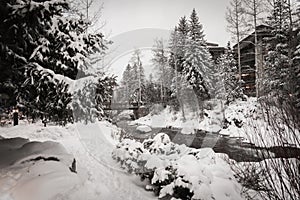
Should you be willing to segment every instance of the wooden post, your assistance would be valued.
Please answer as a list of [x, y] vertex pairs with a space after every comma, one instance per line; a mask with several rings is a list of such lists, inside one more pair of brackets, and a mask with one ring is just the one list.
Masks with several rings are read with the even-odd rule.
[[13, 111], [13, 124], [14, 126], [18, 125], [18, 111], [19, 110], [15, 109]]

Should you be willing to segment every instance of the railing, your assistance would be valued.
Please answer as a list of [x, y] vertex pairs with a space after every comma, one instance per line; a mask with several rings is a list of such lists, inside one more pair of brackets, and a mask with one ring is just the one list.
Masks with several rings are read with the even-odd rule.
[[108, 103], [104, 104], [104, 110], [136, 110], [140, 108], [142, 106], [147, 105], [144, 103], [140, 103], [134, 102], [136, 103]]

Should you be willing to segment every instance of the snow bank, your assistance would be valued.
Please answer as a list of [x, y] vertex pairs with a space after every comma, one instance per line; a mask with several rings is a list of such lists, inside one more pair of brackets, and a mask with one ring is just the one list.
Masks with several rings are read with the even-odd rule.
[[60, 144], [53, 142], [30, 142], [29, 140], [21, 138], [12, 138], [8, 139], [4, 139], [0, 140], [0, 199], [29, 200], [33, 200], [50, 199], [59, 194], [69, 191], [79, 183], [79, 179], [76, 173], [73, 173], [70, 169], [74, 158], [69, 154], [66, 151]]
[[268, 147], [275, 146], [295, 146], [300, 147], [299, 141], [297, 135], [299, 135], [299, 131], [294, 127], [288, 127], [283, 120], [280, 119], [280, 112], [278, 113], [276, 107], [272, 107], [268, 110], [270, 117], [270, 119], [273, 124], [271, 127], [264, 117], [262, 109], [256, 99], [257, 98], [250, 98], [245, 101], [237, 101], [230, 104], [225, 110], [225, 118], [227, 123], [227, 127], [221, 130], [219, 134], [227, 135], [231, 137], [235, 137], [244, 138], [244, 142], [250, 142], [258, 146]]
[[194, 134], [198, 129], [215, 133], [221, 131], [222, 118], [222, 114], [220, 110], [221, 109], [220, 105], [216, 104], [218, 105], [212, 110], [203, 110], [206, 114], [203, 120], [200, 121], [200, 117], [199, 113], [192, 111], [186, 110], [185, 115], [185, 120], [183, 117], [181, 112], [176, 112], [172, 110], [169, 106], [159, 112], [158, 111], [151, 113], [148, 115], [131, 122], [131, 124], [139, 124], [146, 125], [151, 127], [160, 128], [169, 127], [182, 128], [181, 134]]
[[143, 133], [147, 133], [152, 131], [152, 130], [149, 126], [143, 125], [141, 125], [139, 126], [135, 129]]
[[[215, 133], [217, 133], [231, 137], [243, 138], [243, 142], [250, 142], [258, 146], [270, 147], [271, 146], [295, 146], [300, 147], [299, 140], [295, 136], [299, 135], [299, 130], [293, 129], [287, 126], [283, 122], [276, 118], [278, 114], [275, 107], [273, 111], [269, 111], [269, 114], [274, 117], [273, 121], [276, 127], [271, 127], [265, 120], [263, 116], [262, 110], [256, 98], [251, 97], [246, 100], [248, 101], [237, 100], [226, 106], [219, 101], [215, 100], [207, 101], [204, 111], [204, 117], [201, 121], [198, 113], [186, 111], [186, 120], [183, 120], [181, 112], [175, 112], [169, 107], [166, 108], [159, 112], [159, 111], [154, 112], [146, 116], [132, 122], [132, 124], [140, 124], [152, 127], [171, 127], [182, 128], [181, 132], [184, 134], [193, 134], [197, 129]], [[279, 133], [283, 136], [278, 136]]]
[[210, 148], [198, 149], [189, 148], [184, 145], [179, 145], [171, 142], [169, 137], [163, 133], [159, 133], [152, 139], [145, 140], [142, 144], [133, 140], [127, 139], [121, 142], [113, 153], [114, 158], [120, 162], [122, 167], [128, 171], [139, 175], [143, 178], [149, 179], [150, 184], [146, 188], [150, 190], [158, 191], [159, 199], [167, 196], [174, 197], [180, 197], [180, 199], [194, 199], [217, 200], [238, 200], [243, 199], [240, 194], [241, 192], [241, 186], [234, 177], [230, 167], [223, 159]]
[[[43, 200], [47, 198], [39, 198], [40, 197], [52, 196], [56, 200], [83, 200], [107, 199], [122, 200], [150, 200], [155, 199], [154, 195], [146, 191], [141, 187], [142, 183], [134, 176], [129, 176], [120, 169], [117, 162], [113, 160], [111, 154], [119, 140], [119, 129], [107, 121], [87, 124], [75, 124], [64, 127], [52, 126], [43, 127], [43, 124], [23, 124], [18, 126], [6, 128], [0, 126], [0, 134], [5, 137], [24, 137], [10, 141], [9, 148], [20, 148], [31, 140], [43, 142], [41, 144], [48, 146], [55, 144], [50, 152], [49, 148], [42, 152], [36, 152], [33, 156], [29, 155], [19, 159], [14, 164], [4, 170], [0, 167], [0, 199], [8, 200], [12, 200], [13, 197], [10, 191], [20, 191], [14, 195], [19, 195], [17, 200], [36, 200]], [[41, 160], [21, 163], [23, 161], [34, 158], [41, 155], [49, 158], [51, 156], [60, 158], [59, 162], [53, 160], [45, 161]], [[73, 157], [76, 157], [76, 166], [77, 174], [71, 172], [69, 168]], [[36, 146], [36, 142], [33, 142], [32, 146]], [[67, 150], [71, 154], [65, 154]], [[66, 149], [62, 151], [62, 146]]]
[[168, 107], [164, 109], [159, 112], [151, 113], [148, 115], [144, 117], [138, 119], [130, 123], [132, 125], [140, 124], [145, 125], [156, 128], [173, 127], [180, 128], [185, 127], [182, 131], [183, 134], [193, 134], [195, 129], [198, 129], [199, 123], [197, 118], [197, 114], [192, 112], [187, 112], [185, 116], [185, 120], [183, 120], [182, 114], [179, 112], [174, 112], [168, 105]]

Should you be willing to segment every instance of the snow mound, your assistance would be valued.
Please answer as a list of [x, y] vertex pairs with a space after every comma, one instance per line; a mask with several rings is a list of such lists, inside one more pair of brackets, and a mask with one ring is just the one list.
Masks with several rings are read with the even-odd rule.
[[9, 139], [4, 139], [0, 140], [0, 199], [31, 200], [50, 199], [75, 187], [75, 185], [79, 183], [79, 179], [76, 173], [73, 173], [70, 169], [74, 158], [69, 154], [66, 151], [63, 146], [57, 143], [48, 141], [49, 142], [31, 142], [27, 139], [21, 138], [11, 138]]
[[117, 121], [126, 120], [127, 120], [127, 121], [132, 119], [132, 117], [134, 114], [133, 115], [133, 110], [125, 110], [123, 111], [119, 114], [117, 116]]
[[147, 133], [152, 131], [152, 130], [149, 126], [143, 125], [141, 125], [139, 126], [135, 129], [143, 133]]
[[133, 140], [127, 139], [121, 142], [113, 152], [113, 157], [121, 163], [122, 168], [126, 169], [128, 172], [136, 174], [140, 176], [144, 179], [148, 179], [151, 185], [146, 186], [146, 189], [158, 192], [159, 198], [170, 197], [174, 197], [182, 199], [231, 200], [244, 199], [241, 195], [242, 186], [237, 181], [234, 176], [228, 163], [224, 161], [222, 157], [217, 154], [210, 148], [198, 149], [189, 148], [184, 145], [179, 145], [171, 142], [169, 136], [163, 133], [159, 133], [152, 139], [146, 140], [142, 143]]
[[198, 129], [215, 133], [221, 131], [221, 125], [223, 120], [222, 117], [221, 108], [218, 104], [214, 110], [204, 110], [207, 116], [204, 116], [204, 119], [200, 121], [200, 117], [198, 112], [190, 111], [186, 110], [184, 118], [181, 112], [174, 112], [170, 106], [168, 106], [164, 109], [160, 110], [156, 110], [148, 115], [140, 118], [130, 123], [132, 125], [140, 124], [141, 125], [146, 125], [152, 127], [158, 128], [171, 127], [180, 128], [182, 129], [181, 134], [194, 134]]
[[[10, 158], [0, 156], [7, 167], [0, 167], [0, 200], [44, 200], [48, 199], [63, 200], [80, 200], [84, 199], [88, 200], [103, 199], [124, 200], [124, 199], [147, 200], [155, 199], [154, 195], [144, 190], [140, 185], [143, 185], [137, 177], [133, 176], [129, 176], [120, 169], [118, 164], [112, 157], [112, 152], [119, 140], [120, 129], [105, 120], [97, 123], [81, 124], [82, 123], [69, 124], [65, 127], [50, 125], [44, 128], [42, 123], [29, 124], [25, 123], [12, 127], [0, 127], [0, 132], [1, 136], [12, 138], [5, 141], [0, 140], [0, 151], [5, 151], [9, 149], [10, 156], [12, 151], [16, 151], [22, 147], [28, 149], [29, 153], [24, 154], [24, 157], [18, 157], [14, 160], [9, 160]], [[71, 172], [70, 168], [73, 162], [73, 156], [66, 154], [66, 151], [72, 154], [76, 159], [76, 168], [77, 174]], [[40, 143], [34, 142], [30, 143], [29, 139], [32, 141], [40, 141]]]

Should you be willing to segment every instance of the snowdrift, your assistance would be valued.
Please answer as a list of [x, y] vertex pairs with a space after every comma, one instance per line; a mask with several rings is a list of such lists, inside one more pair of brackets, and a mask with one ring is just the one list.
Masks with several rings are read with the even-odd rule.
[[[96, 123], [67, 125], [66, 127], [54, 126], [43, 127], [42, 123], [30, 124], [22, 122], [21, 125], [13, 127], [0, 127], [0, 135], [11, 139], [0, 140], [1, 161], [0, 172], [0, 200], [46, 200], [50, 199], [59, 200], [96, 200], [100, 199], [127, 200], [150, 200], [157, 199], [153, 194], [144, 190], [141, 186], [141, 182], [137, 177], [128, 175], [121, 170], [116, 161], [112, 157], [112, 152], [118, 142], [119, 128], [106, 121]], [[71, 172], [70, 168], [73, 162], [74, 157], [76, 160], [76, 173]]]
[[239, 200], [243, 199], [241, 195], [241, 185], [236, 181], [228, 163], [225, 162], [221, 155], [217, 154], [210, 148], [198, 149], [189, 148], [184, 145], [179, 145], [171, 142], [170, 138], [165, 133], [159, 133], [152, 139], [145, 140], [143, 143], [128, 139], [123, 140], [117, 147], [113, 153], [113, 157], [120, 162], [121, 166], [129, 172], [139, 175], [143, 179], [147, 179], [149, 182], [145, 189], [154, 191], [160, 198], [167, 197], [173, 197], [183, 199], [224, 200]]
[[72, 171], [73, 156], [67, 153], [63, 146], [57, 143], [49, 141], [45, 142], [30, 142], [29, 140], [22, 138], [12, 138], [8, 139], [1, 139], [0, 142], [0, 199], [27, 200], [34, 200], [49, 199], [53, 198], [57, 195], [72, 189], [79, 181], [77, 174]]

